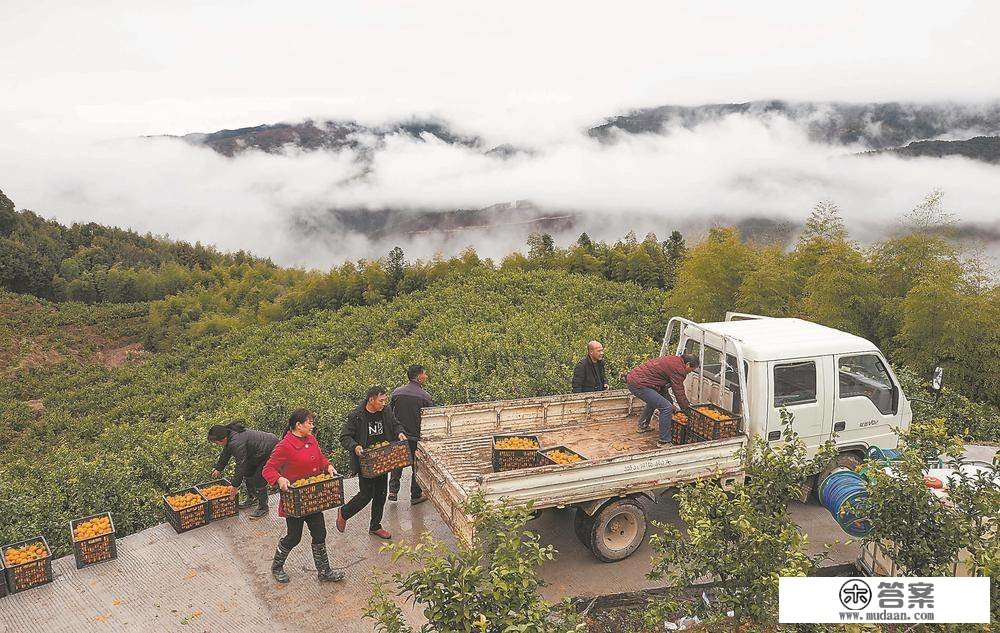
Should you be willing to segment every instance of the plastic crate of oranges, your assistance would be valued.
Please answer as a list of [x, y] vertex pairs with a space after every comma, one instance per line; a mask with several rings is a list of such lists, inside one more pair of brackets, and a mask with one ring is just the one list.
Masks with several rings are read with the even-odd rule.
[[741, 431], [741, 422], [742, 418], [716, 405], [708, 403], [709, 404], [696, 404], [692, 406], [689, 424], [690, 429], [702, 438], [709, 440], [728, 438], [738, 435]]
[[38, 536], [0, 548], [4, 560], [6, 579], [11, 593], [15, 593], [51, 582], [53, 578], [51, 566], [51, 551], [48, 546], [47, 542], [43, 536]]
[[210, 506], [211, 520], [214, 521], [238, 515], [238, 509], [236, 496], [231, 494], [231, 482], [225, 478], [196, 485], [197, 490], [208, 501]]
[[688, 437], [687, 433], [688, 431], [689, 419], [683, 412], [675, 412], [672, 416], [671, 434], [672, 440], [672, 444], [679, 445], [687, 443]]
[[114, 524], [109, 513], [102, 513], [70, 521], [74, 558], [78, 569], [94, 564], [112, 560], [117, 557], [116, 539]]
[[556, 446], [538, 451], [542, 464], [572, 464], [587, 460], [586, 458], [578, 453], [564, 446]]
[[321, 473], [305, 478], [301, 478], [292, 482], [289, 492], [281, 491], [281, 498], [282, 506], [286, 515], [296, 517], [301, 517], [320, 512], [339, 506], [344, 504], [343, 483], [343, 477], [339, 475], [331, 476], [325, 473]]
[[492, 465], [494, 472], [500, 472], [537, 466], [539, 461], [538, 452], [540, 445], [538, 437], [533, 435], [510, 434], [506, 435], [494, 435], [492, 449]]
[[410, 465], [411, 459], [408, 441], [398, 440], [391, 442], [382, 442], [366, 447], [359, 457], [360, 469], [360, 474], [368, 479], [387, 473], [397, 468], [402, 468]]
[[209, 502], [198, 492], [197, 488], [192, 487], [167, 494], [163, 496], [164, 510], [168, 521], [178, 534], [208, 524], [211, 519]]

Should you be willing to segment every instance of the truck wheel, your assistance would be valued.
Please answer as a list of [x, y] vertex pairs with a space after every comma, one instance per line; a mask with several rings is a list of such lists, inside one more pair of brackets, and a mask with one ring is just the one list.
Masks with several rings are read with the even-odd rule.
[[598, 511], [591, 520], [591, 528], [589, 536], [590, 548], [595, 557], [602, 562], [614, 562], [628, 558], [641, 544], [647, 531], [647, 519], [645, 510], [639, 502], [633, 499], [627, 498], [609, 502]]
[[581, 543], [590, 549], [591, 545], [590, 540], [590, 534], [593, 528], [593, 518], [588, 515], [582, 508], [576, 508], [574, 519], [574, 530], [577, 537]]

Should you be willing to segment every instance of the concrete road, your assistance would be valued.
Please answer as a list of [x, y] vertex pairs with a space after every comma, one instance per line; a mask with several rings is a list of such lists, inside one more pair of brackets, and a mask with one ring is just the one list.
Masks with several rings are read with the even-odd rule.
[[[53, 561], [54, 583], [0, 599], [0, 633], [76, 633], [134, 631], [183, 631], [202, 632], [307, 631], [372, 632], [371, 621], [361, 619], [374, 567], [392, 572], [403, 568], [378, 551], [382, 541], [367, 534], [367, 511], [352, 520], [343, 536], [334, 529], [335, 510], [327, 513], [332, 565], [346, 570], [345, 582], [318, 584], [306, 535], [285, 566], [293, 580], [286, 586], [273, 581], [268, 570], [276, 541], [283, 533], [284, 522], [275, 515], [276, 495], [270, 517], [251, 522], [245, 514], [178, 535], [166, 523], [118, 540], [118, 560], [76, 571], [72, 556]], [[556, 546], [559, 556], [540, 571], [548, 584], [543, 593], [553, 602], [566, 596], [591, 596], [636, 590], [657, 586], [644, 578], [652, 551], [646, 543], [626, 561], [610, 564], [597, 562], [574, 536], [572, 510], [550, 510], [528, 525], [542, 536], [542, 542]], [[411, 509], [407, 500], [388, 504], [384, 524], [397, 538], [412, 541], [423, 531], [429, 531], [437, 538], [453, 544], [453, 538], [430, 502]], [[822, 544], [847, 539], [827, 512], [817, 505], [795, 504], [791, 512], [809, 536], [813, 551], [821, 551]], [[677, 523], [675, 506], [669, 495], [646, 507], [652, 519]], [[835, 545], [831, 563], [852, 562], [858, 554], [857, 546]], [[417, 609], [406, 608], [411, 624], [419, 625], [423, 619]], [[348, 495], [357, 491], [357, 480], [347, 481]]]

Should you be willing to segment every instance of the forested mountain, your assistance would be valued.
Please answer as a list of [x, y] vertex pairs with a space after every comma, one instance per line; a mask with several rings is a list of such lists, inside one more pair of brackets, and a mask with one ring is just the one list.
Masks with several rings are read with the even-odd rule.
[[735, 114], [757, 118], [784, 117], [803, 126], [811, 140], [822, 143], [842, 145], [860, 145], [872, 149], [885, 149], [905, 145], [916, 140], [934, 139], [943, 136], [966, 138], [977, 135], [1000, 136], [1000, 102], [985, 105], [882, 103], [857, 104], [824, 102], [792, 102], [772, 100], [732, 104], [716, 104], [697, 106], [677, 106], [671, 105], [636, 110], [626, 114], [609, 118], [607, 122], [591, 129], [588, 134], [603, 141], [613, 141], [615, 133], [641, 134], [660, 133], [674, 127], [690, 128]]
[[[1000, 135], [1000, 102], [978, 105], [946, 103], [928, 104], [890, 102], [878, 103], [796, 102], [771, 100], [737, 103], [690, 106], [667, 105], [640, 109], [613, 116], [586, 131], [590, 137], [611, 143], [615, 134], [658, 134], [675, 127], [690, 128], [732, 115], [743, 115], [763, 120], [774, 117], [784, 117], [804, 127], [810, 139], [816, 142], [840, 145], [859, 145], [873, 150], [900, 147], [916, 141], [946, 137], [950, 139]], [[179, 137], [188, 142], [206, 146], [226, 156], [253, 149], [272, 153], [292, 149], [305, 151], [350, 149], [365, 153], [379, 146], [388, 136], [397, 135], [418, 139], [431, 136], [445, 143], [479, 149], [488, 155], [503, 158], [529, 153], [528, 149], [507, 145], [487, 147], [479, 137], [453, 131], [446, 122], [438, 120], [413, 120], [368, 127], [353, 121], [307, 121], [297, 123], [279, 123], [205, 133], [193, 133]]]
[[1000, 137], [990, 136], [981, 136], [965, 140], [939, 140], [915, 141], [903, 147], [870, 152], [865, 155], [890, 154], [905, 157], [927, 157], [938, 158], [950, 156], [960, 156], [990, 163], [1000, 163]]
[[354, 121], [339, 121], [335, 120], [319, 121], [308, 120], [300, 123], [278, 123], [205, 133], [192, 133], [179, 137], [189, 143], [206, 146], [226, 156], [233, 156], [243, 151], [254, 150], [275, 153], [291, 149], [306, 151], [350, 149], [364, 153], [379, 146], [389, 135], [400, 135], [415, 139], [423, 139], [427, 134], [447, 143], [475, 147], [481, 145], [481, 140], [473, 136], [462, 135], [452, 131], [445, 122], [430, 120], [412, 120], [376, 126], [366, 126]]

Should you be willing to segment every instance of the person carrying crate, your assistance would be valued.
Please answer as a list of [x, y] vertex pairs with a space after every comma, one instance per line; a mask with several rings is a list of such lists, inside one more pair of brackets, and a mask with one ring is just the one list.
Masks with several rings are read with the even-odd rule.
[[659, 445], [668, 445], [672, 443], [671, 435], [672, 429], [671, 417], [674, 410], [673, 403], [659, 391], [668, 388], [672, 390], [680, 408], [684, 413], [688, 413], [691, 406], [684, 389], [684, 380], [687, 375], [699, 367], [699, 358], [689, 353], [681, 356], [671, 355], [650, 359], [631, 370], [626, 377], [627, 386], [630, 392], [646, 404], [638, 422], [638, 432], [650, 430], [650, 424], [654, 411], [659, 410]]
[[261, 471], [279, 440], [274, 434], [252, 429], [247, 429], [241, 421], [235, 421], [225, 425], [215, 425], [210, 428], [208, 434], [209, 441], [223, 447], [212, 473], [212, 478], [219, 478], [232, 457], [235, 461], [235, 471], [231, 480], [232, 494], [236, 494], [245, 478], [247, 483], [248, 499], [244, 507], [249, 507], [255, 498], [258, 506], [250, 515], [250, 519], [258, 519], [268, 514], [268, 499], [267, 486]]
[[[269, 485], [277, 485], [283, 492], [289, 492], [292, 481], [325, 472], [334, 477], [338, 472], [323, 454], [313, 433], [314, 425], [314, 414], [306, 409], [296, 409], [290, 416], [285, 436], [278, 442], [263, 469], [263, 476]], [[288, 583], [290, 579], [283, 566], [291, 551], [301, 540], [304, 525], [308, 525], [311, 536], [313, 557], [319, 581], [343, 581], [344, 572], [331, 569], [326, 546], [326, 526], [323, 512], [318, 512], [302, 517], [286, 516], [283, 503], [279, 503], [278, 515], [286, 519], [286, 534], [279, 542], [272, 563], [271, 573], [279, 583]]]
[[[404, 429], [411, 454], [411, 468], [410, 501], [411, 505], [417, 505], [427, 500], [416, 479], [416, 469], [415, 458], [417, 445], [421, 432], [422, 408], [433, 406], [432, 399], [423, 386], [428, 381], [428, 375], [423, 365], [415, 364], [408, 367], [407, 374], [409, 382], [393, 391], [390, 400], [390, 407]], [[402, 468], [392, 470], [389, 481], [389, 501], [396, 501], [400, 492]]]
[[388, 472], [372, 477], [364, 477], [361, 473], [360, 455], [368, 448], [381, 442], [388, 442], [395, 438], [405, 442], [407, 438], [404, 429], [395, 416], [391, 407], [387, 405], [386, 389], [380, 386], [374, 386], [367, 391], [365, 401], [347, 416], [340, 437], [341, 443], [351, 457], [354, 468], [358, 473], [359, 491], [355, 496], [339, 509], [336, 526], [341, 533], [345, 532], [347, 520], [372, 503], [369, 533], [383, 539], [391, 539], [391, 534], [381, 524], [388, 488]]

